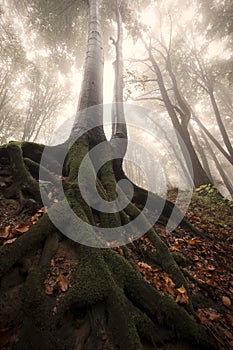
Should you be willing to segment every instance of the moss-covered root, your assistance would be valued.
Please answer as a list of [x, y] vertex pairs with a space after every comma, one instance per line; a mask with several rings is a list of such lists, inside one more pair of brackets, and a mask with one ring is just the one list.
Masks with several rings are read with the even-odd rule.
[[[155, 348], [159, 345], [175, 341], [180, 338], [193, 345], [195, 349], [211, 350], [216, 349], [215, 345], [202, 327], [180, 306], [170, 297], [162, 295], [151, 287], [124, 257], [111, 250], [91, 248], [83, 246], [78, 246], [78, 251], [80, 263], [75, 282], [73, 286], [60, 301], [57, 310], [57, 323], [62, 325], [64, 316], [69, 310], [78, 315], [85, 312], [86, 314], [76, 335], [81, 336], [82, 344], [88, 344], [95, 339], [96, 344], [104, 337], [108, 340], [110, 348], [126, 350], [143, 350], [146, 343]], [[79, 344], [80, 350], [87, 348]]]
[[35, 200], [35, 201], [40, 203], [41, 201], [39, 186], [37, 182], [31, 175], [27, 169], [24, 162], [23, 156], [23, 152], [20, 143], [15, 142], [11, 142], [5, 146], [7, 150], [9, 157], [10, 163], [12, 170], [13, 179], [14, 179], [13, 183], [9, 189], [7, 189], [6, 196], [9, 197], [17, 197], [20, 199], [21, 205], [24, 205], [26, 201], [25, 194], [30, 198]]
[[[105, 259], [111, 269], [113, 275], [119, 286], [124, 292], [133, 305], [137, 307], [136, 314], [133, 313], [133, 316], [140, 325], [140, 318], [139, 321], [137, 311], [139, 310], [145, 313], [149, 319], [159, 327], [164, 327], [169, 330], [163, 334], [165, 334], [166, 342], [171, 336], [171, 332], [173, 333], [173, 337], [181, 338], [188, 341], [189, 343], [194, 344], [196, 349], [207, 349], [212, 350], [217, 349], [217, 347], [210, 336], [206, 332], [192, 317], [168, 295], [162, 295], [150, 286], [142, 277], [124, 258], [112, 251], [105, 251]], [[154, 338], [153, 342], [159, 342], [160, 336], [159, 339]], [[146, 318], [148, 326], [152, 323]], [[144, 338], [146, 333], [145, 331]]]
[[[158, 218], [158, 222], [164, 219], [166, 224], [173, 212], [173, 215], [177, 215], [177, 219], [180, 223], [179, 225], [185, 229], [189, 230], [193, 235], [198, 236], [204, 239], [211, 241], [211, 237], [203, 233], [196, 228], [190, 223], [188, 219], [184, 217], [179, 208], [174, 204], [168, 200], [165, 200], [157, 195], [133, 184], [134, 188], [134, 193], [133, 202], [140, 208], [145, 205], [147, 201], [148, 195], [150, 196], [150, 201], [151, 205], [147, 208], [152, 212], [157, 208], [163, 207], [163, 210], [159, 219]], [[180, 221], [181, 216], [184, 218]]]
[[47, 236], [52, 232], [53, 232], [54, 228], [48, 216], [45, 215], [25, 233], [21, 236], [14, 242], [10, 245], [0, 247], [0, 278], [7, 273], [10, 268], [17, 262], [25, 256], [28, 252], [35, 251], [40, 245]]
[[51, 302], [44, 292], [44, 285], [43, 283], [49, 270], [51, 257], [56, 253], [59, 237], [57, 233], [53, 233], [48, 236], [45, 242], [39, 264], [31, 269], [21, 292], [22, 296], [22, 307], [24, 315], [22, 327], [19, 336], [19, 341], [16, 345], [16, 350], [28, 350], [32, 348], [30, 344], [33, 344], [33, 348], [48, 349], [52, 349], [56, 348], [56, 343], [57, 339], [53, 339], [54, 323], [52, 317], [52, 310], [54, 302]]
[[[147, 231], [147, 236], [154, 245], [156, 250], [153, 254], [153, 257], [156, 263], [160, 265], [166, 273], [171, 274], [173, 280], [177, 288], [183, 285], [187, 291], [189, 296], [189, 287], [185, 278], [182, 272], [175, 261], [167, 246], [161, 239], [157, 234], [153, 228], [152, 228]], [[126, 209], [127, 214], [134, 218], [142, 214], [139, 209], [132, 204], [130, 204]], [[190, 312], [193, 312], [191, 301], [189, 301], [188, 308]], [[149, 226], [147, 220], [144, 216], [145, 225]]]

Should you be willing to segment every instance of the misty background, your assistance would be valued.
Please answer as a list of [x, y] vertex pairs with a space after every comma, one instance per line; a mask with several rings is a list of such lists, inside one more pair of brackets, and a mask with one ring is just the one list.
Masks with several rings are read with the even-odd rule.
[[[161, 1], [123, 1], [121, 8], [124, 25], [124, 44], [123, 49], [125, 72], [124, 98], [127, 103], [145, 108], [149, 112], [144, 115], [145, 130], [150, 130], [150, 134], [129, 127], [129, 139], [136, 139], [155, 156], [145, 160], [145, 153], [129, 147], [130, 156], [139, 162], [148, 162], [148, 171], [154, 178], [155, 190], [160, 193], [164, 192], [164, 180], [169, 188], [178, 187], [185, 189], [189, 188], [188, 171], [179, 141], [174, 135], [174, 124], [181, 125], [190, 138], [195, 151], [202, 166], [212, 183], [216, 185], [223, 195], [232, 198], [233, 192], [232, 166], [233, 162], [232, 138], [233, 134], [233, 4], [231, 0]], [[86, 43], [87, 8], [84, 1], [70, 0], [65, 2], [61, 0], [8, 0], [0, 2], [0, 142], [4, 144], [12, 140], [18, 140], [49, 144], [65, 141], [69, 134], [76, 111], [81, 83]], [[115, 60], [114, 47], [110, 38], [116, 36], [116, 27], [111, 1], [102, 1], [101, 5], [105, 58], [104, 89], [104, 104], [112, 103], [114, 72], [112, 65]], [[145, 176], [139, 167], [128, 161], [124, 167], [129, 177], [139, 185], [147, 186]], [[174, 153], [184, 174], [180, 177], [174, 163]]]

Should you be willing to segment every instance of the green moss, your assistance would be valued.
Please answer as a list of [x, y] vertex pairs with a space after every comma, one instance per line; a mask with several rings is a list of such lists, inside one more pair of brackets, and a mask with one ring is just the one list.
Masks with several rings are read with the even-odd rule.
[[76, 304], [82, 307], [95, 304], [96, 302], [104, 300], [108, 296], [110, 289], [111, 283], [113, 283], [112, 277], [109, 270], [104, 261], [101, 249], [92, 248], [85, 246], [79, 246], [78, 251], [80, 259], [80, 263], [75, 280], [75, 284], [73, 286], [65, 295], [63, 299], [62, 299], [58, 308], [58, 313], [61, 315], [71, 307], [71, 305]]
[[109, 326], [111, 330], [114, 346], [119, 348], [123, 350], [143, 350], [142, 344], [135, 326], [135, 316], [134, 309], [130, 307], [130, 305], [122, 290], [118, 287], [116, 285], [107, 299], [108, 321]]
[[[84, 157], [85, 157], [89, 150], [89, 143], [87, 135], [84, 135], [75, 142], [71, 147], [68, 153], [68, 155], [65, 164], [66, 173], [67, 173], [69, 177], [69, 181], [77, 181], [77, 178], [79, 173], [79, 169], [82, 161]], [[87, 174], [88, 174], [91, 169], [87, 169]]]
[[136, 310], [135, 308], [135, 323], [137, 327], [137, 330], [139, 334], [142, 339], [146, 339], [148, 341], [156, 348], [157, 345], [166, 343], [172, 339], [174, 339], [174, 334], [171, 329], [161, 326], [160, 326], [151, 320], [146, 314], [142, 312], [138, 309]]
[[54, 229], [54, 227], [49, 219], [48, 215], [45, 215], [25, 233], [9, 246], [5, 246], [0, 248], [0, 277], [2, 277], [14, 264], [28, 253], [28, 252], [36, 250], [40, 244]]
[[183, 266], [187, 266], [187, 260], [182, 254], [173, 252], [172, 255], [177, 264], [183, 267]]

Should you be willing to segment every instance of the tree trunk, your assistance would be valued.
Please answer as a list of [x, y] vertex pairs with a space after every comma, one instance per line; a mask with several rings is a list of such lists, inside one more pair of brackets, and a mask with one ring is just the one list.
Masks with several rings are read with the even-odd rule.
[[209, 131], [195, 114], [192, 110], [192, 116], [195, 121], [196, 121], [199, 126], [213, 143], [229, 162], [233, 165], [233, 160], [223, 147], [221, 145]]
[[190, 107], [185, 98], [181, 93], [174, 73], [172, 67], [170, 55], [170, 51], [167, 51], [167, 56], [166, 67], [172, 81], [173, 88], [175, 96], [179, 106], [180, 116], [181, 120], [180, 125], [183, 132], [184, 137], [184, 141], [189, 151], [190, 156], [193, 164], [194, 170], [194, 184], [200, 186], [201, 184], [212, 183], [211, 179], [205, 171], [201, 164], [193, 146], [190, 137], [188, 127], [192, 112]]
[[210, 154], [213, 159], [217, 169], [222, 179], [225, 186], [232, 198], [233, 198], [233, 189], [232, 185], [229, 180], [228, 177], [214, 152], [205, 135], [203, 134], [202, 136], [204, 139], [207, 146], [208, 150]]
[[[189, 171], [189, 156], [192, 162], [193, 172], [193, 179], [195, 188], [201, 185], [206, 184], [212, 183], [203, 169], [194, 149], [187, 128], [187, 123], [180, 123], [174, 108], [171, 102], [166, 89], [161, 71], [156, 61], [155, 60], [153, 55], [148, 47], [144, 41], [144, 44], [148, 51], [149, 57], [157, 76], [157, 80], [161, 94], [163, 100], [174, 127], [180, 136], [184, 143], [187, 148], [188, 152], [184, 150], [182, 143], [180, 143], [181, 149]], [[189, 116], [185, 116], [185, 118], [189, 119]]]
[[211, 181], [212, 185], [214, 183], [209, 166], [209, 164], [205, 153], [199, 141], [195, 131], [192, 125], [190, 123], [189, 127], [190, 133], [199, 154], [202, 161], [202, 164], [204, 169], [208, 176]]
[[231, 157], [231, 160], [233, 160], [233, 149], [227, 133], [220, 114], [218, 106], [216, 102], [213, 90], [210, 87], [209, 92], [211, 102], [219, 128], [220, 131], [225, 145]]

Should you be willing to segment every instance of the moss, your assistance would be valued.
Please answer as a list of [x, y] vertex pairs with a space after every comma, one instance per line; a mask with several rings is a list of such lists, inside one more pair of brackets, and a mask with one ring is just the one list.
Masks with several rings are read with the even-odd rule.
[[129, 302], [126, 298], [123, 292], [119, 287], [115, 286], [111, 293], [107, 298], [108, 316], [108, 323], [111, 330], [114, 346], [119, 348], [123, 350], [143, 350], [142, 344], [135, 326], [135, 317], [133, 308], [130, 307]]
[[49, 270], [49, 266], [43, 267], [40, 266], [30, 272], [22, 290], [23, 313], [36, 321], [37, 325], [41, 328], [45, 325], [50, 324], [51, 315], [51, 311], [52, 307], [50, 301], [49, 304], [46, 301], [44, 290], [44, 285], [43, 283]]
[[[190, 339], [201, 349], [215, 349], [214, 345], [210, 342], [203, 328], [197, 324], [192, 317], [169, 296], [163, 296], [149, 285], [135, 268], [122, 256], [111, 250], [92, 248], [74, 243], [76, 245], [80, 263], [73, 286], [69, 289], [61, 299], [57, 309], [56, 321], [63, 317], [66, 312], [74, 307], [87, 309], [100, 301], [106, 302], [107, 306], [109, 331], [115, 344], [124, 350], [144, 349], [140, 338], [146, 337], [153, 345], [161, 340], [160, 330], [164, 331], [161, 339], [167, 339], [171, 337], [180, 337]], [[47, 272], [47, 266], [37, 268], [29, 274], [23, 293], [23, 299], [25, 306], [26, 319], [24, 325], [24, 340], [27, 332], [32, 331], [44, 337], [47, 331], [52, 329], [49, 322], [55, 324], [51, 317], [51, 304], [48, 303], [43, 291], [43, 279]], [[70, 205], [75, 213], [81, 218], [83, 222], [95, 224], [92, 211], [82, 198], [77, 180], [81, 161], [89, 149], [89, 142], [85, 136], [72, 146], [69, 152], [66, 163], [69, 179], [65, 186], [65, 193]], [[18, 260], [30, 250], [33, 250], [55, 229], [46, 214], [40, 221], [8, 248], [0, 249], [0, 268], [3, 274]], [[152, 228], [148, 232], [148, 236], [156, 247], [155, 257], [166, 272], [173, 274], [174, 281], [180, 286], [185, 280], [168, 249]], [[97, 183], [98, 190], [104, 200], [112, 200], [115, 195], [116, 182], [110, 161], [101, 169]], [[73, 228], [77, 226], [77, 222], [65, 212], [64, 201], [53, 205], [49, 212], [67, 227], [68, 236], [76, 233]], [[101, 222], [109, 226], [116, 225], [117, 221], [125, 223], [129, 222], [129, 215], [133, 217], [139, 215], [140, 211], [133, 205], [129, 205], [118, 217], [109, 215], [101, 218]], [[90, 243], [97, 239], [95, 235], [91, 236], [93, 232], [78, 226], [80, 236], [85, 237], [90, 234]], [[22, 155], [17, 143], [12, 143], [10, 150], [14, 149]], [[86, 168], [87, 175], [94, 170], [91, 163]], [[127, 248], [124, 248], [124, 256], [127, 256]], [[88, 175], [85, 184], [88, 186]], [[145, 224], [149, 224], [145, 218]], [[30, 328], [30, 320], [32, 320], [32, 324]]]
[[174, 332], [177, 337], [185, 338], [197, 345], [197, 348], [206, 349], [216, 349], [216, 346], [209, 337], [202, 326], [196, 323], [196, 322], [182, 307], [175, 303], [171, 297], [167, 295], [162, 295], [155, 290], [149, 285], [147, 285], [141, 281], [141, 279], [137, 278], [136, 279], [132, 272], [126, 286], [130, 296], [136, 305], [137, 305], [149, 315], [153, 318], [155, 317], [160, 325], [170, 328]]
[[29, 252], [37, 249], [40, 244], [46, 237], [48, 235], [54, 230], [54, 227], [49, 219], [48, 215], [45, 215], [25, 233], [9, 246], [5, 246], [0, 248], [0, 277], [4, 275], [14, 264]]
[[40, 152], [42, 153], [44, 151], [45, 145], [33, 142], [23, 141], [20, 144], [22, 149], [24, 152], [28, 152], [30, 151], [34, 153], [36, 152]]
[[61, 315], [71, 307], [71, 305], [76, 304], [80, 307], [83, 307], [94, 304], [98, 301], [102, 301], [108, 296], [110, 289], [111, 282], [113, 283], [112, 277], [108, 268], [105, 263], [103, 258], [101, 249], [92, 248], [84, 246], [79, 246], [78, 252], [80, 259], [80, 263], [75, 280], [73, 287], [66, 293], [63, 299], [62, 299], [58, 308], [58, 314]]
[[7, 143], [6, 148], [8, 152], [13, 173], [14, 182], [10, 188], [8, 188], [8, 197], [12, 196], [20, 191], [29, 193], [33, 199], [40, 203], [41, 199], [40, 195], [39, 186], [37, 182], [30, 174], [27, 170], [23, 158], [23, 153], [21, 147], [21, 143], [17, 142], [12, 142], [8, 144]]
[[[147, 236], [154, 245], [157, 250], [153, 253], [154, 259], [163, 269], [166, 272], [171, 275], [176, 287], [184, 286], [189, 295], [189, 288], [187, 282], [178, 266], [177, 265], [173, 257], [165, 243], [159, 237], [146, 219], [144, 217], [145, 224], [145, 228], [146, 226], [150, 227], [147, 233]], [[135, 217], [141, 213], [134, 205], [130, 204], [126, 209], [127, 212], [130, 216]], [[189, 308], [193, 311], [190, 303]]]
[[160, 325], [170, 328], [176, 335], [187, 339], [192, 338], [196, 344], [203, 344], [203, 349], [216, 349], [215, 345], [211, 343], [207, 345], [210, 340], [202, 326], [198, 325], [191, 316], [168, 295], [162, 295], [145, 282], [141, 275], [124, 259], [118, 254], [112, 251], [105, 251], [104, 254], [105, 259], [113, 274], [115, 280], [120, 288], [127, 291], [127, 294], [135, 305], [139, 306], [141, 310], [145, 312], [152, 317], [156, 317]]
[[144, 313], [138, 309], [135, 309], [135, 323], [139, 334], [141, 339], [143, 340], [144, 339], [148, 341], [156, 348], [156, 345], [158, 345], [166, 343], [172, 339], [174, 339], [174, 334], [171, 329], [165, 328], [167, 327], [160, 326], [154, 322]]
[[173, 252], [172, 255], [177, 264], [183, 267], [187, 266], [187, 260], [182, 254]]
[[72, 209], [78, 217], [80, 217], [84, 222], [88, 222], [93, 225], [94, 225], [94, 221], [93, 216], [91, 209], [88, 205], [83, 199], [79, 189], [78, 184], [74, 183], [73, 184], [69, 184], [69, 186], [67, 190], [65, 190], [65, 194], [68, 201]]
[[[80, 165], [84, 157], [85, 157], [89, 150], [89, 143], [87, 135], [84, 135], [78, 139], [78, 141], [73, 144], [70, 149], [68, 153], [68, 155], [65, 164], [66, 173], [67, 173], [69, 177], [69, 181], [77, 181], [77, 179], [79, 172]], [[88, 174], [91, 169], [87, 169], [87, 174]]]

